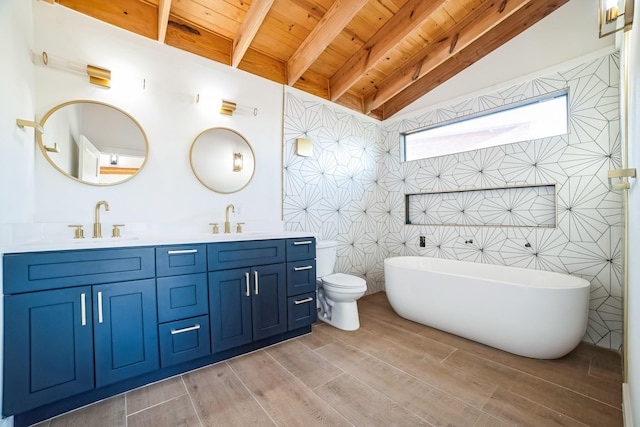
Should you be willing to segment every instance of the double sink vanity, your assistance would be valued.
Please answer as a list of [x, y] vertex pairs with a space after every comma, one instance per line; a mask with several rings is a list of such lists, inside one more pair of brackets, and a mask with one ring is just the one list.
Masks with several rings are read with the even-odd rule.
[[[316, 321], [316, 241], [309, 233], [242, 233], [242, 223], [238, 222], [232, 235], [229, 214], [235, 211], [233, 204], [226, 207], [223, 235], [217, 223], [211, 223], [212, 234], [146, 237], [120, 235], [122, 224], [112, 224], [114, 230], [101, 230], [100, 209], [110, 210], [105, 200], [96, 203], [92, 238], [85, 238], [82, 224], [70, 224], [69, 238], [38, 241], [1, 248], [4, 316], [3, 416], [14, 416], [15, 426], [29, 425], [79, 407], [134, 388], [311, 332], [311, 325]], [[149, 143], [145, 132], [133, 117], [117, 107], [93, 100], [73, 100], [51, 108], [38, 124], [17, 120], [18, 126], [33, 125], [42, 156], [58, 171], [75, 182], [95, 186], [108, 186], [125, 183], [137, 176], [148, 160]], [[191, 145], [189, 156], [194, 177], [206, 188], [222, 195], [238, 192], [251, 183], [256, 167], [255, 153], [247, 140], [234, 129], [215, 127], [200, 132]]]
[[306, 233], [282, 233], [197, 235], [186, 237], [135, 239], [85, 239], [65, 242], [16, 246], [3, 255], [4, 335], [4, 353], [3, 416], [15, 415], [15, 425], [27, 425], [124, 391], [310, 332], [316, 317], [316, 239]]

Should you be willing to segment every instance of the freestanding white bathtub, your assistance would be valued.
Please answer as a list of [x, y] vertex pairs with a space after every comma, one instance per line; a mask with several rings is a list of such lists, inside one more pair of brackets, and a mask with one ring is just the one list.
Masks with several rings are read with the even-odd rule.
[[388, 299], [396, 313], [407, 319], [516, 354], [533, 358], [552, 359], [564, 356], [578, 345], [585, 334], [588, 316], [590, 284], [587, 280], [566, 274], [521, 268], [415, 256], [387, 258], [384, 262], [385, 286]]

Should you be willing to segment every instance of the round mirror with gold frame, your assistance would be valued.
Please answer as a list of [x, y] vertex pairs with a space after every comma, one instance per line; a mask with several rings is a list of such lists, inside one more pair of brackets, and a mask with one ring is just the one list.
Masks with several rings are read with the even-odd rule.
[[117, 107], [97, 101], [87, 100], [75, 100], [58, 105], [47, 112], [40, 122], [43, 132], [38, 132], [38, 143], [44, 156], [58, 171], [79, 182], [94, 185], [115, 185], [126, 181], [137, 175], [146, 162], [148, 151], [148, 142], [146, 134], [138, 122], [130, 115]]
[[253, 150], [248, 141], [240, 134], [232, 129], [221, 127], [214, 127], [201, 132], [194, 141], [190, 150], [190, 159], [192, 168], [196, 177], [204, 186], [213, 191], [226, 194], [239, 191], [246, 187], [252, 179], [255, 169], [255, 158]]

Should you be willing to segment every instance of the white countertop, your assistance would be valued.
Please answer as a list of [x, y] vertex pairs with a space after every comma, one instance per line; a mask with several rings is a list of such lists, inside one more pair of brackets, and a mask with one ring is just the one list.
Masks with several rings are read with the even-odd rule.
[[206, 243], [237, 241], [260, 240], [314, 237], [313, 233], [281, 231], [277, 232], [241, 233], [217, 234], [190, 234], [135, 236], [125, 236], [118, 238], [108, 237], [59, 240], [39, 240], [0, 248], [0, 253], [19, 253], [84, 249], [130, 247]]

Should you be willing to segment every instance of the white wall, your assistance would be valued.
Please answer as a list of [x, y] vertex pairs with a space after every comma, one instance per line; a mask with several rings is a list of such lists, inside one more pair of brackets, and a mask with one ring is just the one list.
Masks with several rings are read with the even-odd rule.
[[[30, 62], [28, 51], [33, 42], [32, 6], [30, 2], [18, 1], [0, 2], [0, 57], [4, 59], [0, 63], [0, 100], [0, 141], [2, 141], [2, 155], [0, 155], [0, 181], [3, 185], [0, 194], [0, 242], [5, 234], [10, 233], [9, 223], [28, 223], [32, 221], [34, 206], [34, 128], [19, 129], [16, 125], [16, 118], [33, 120], [35, 115], [34, 100], [34, 85], [33, 68]], [[0, 300], [0, 367], [3, 362], [2, 358], [4, 341], [3, 332], [4, 316], [2, 302]], [[0, 419], [0, 425], [6, 426], [12, 425], [12, 419]], [[3, 271], [0, 264], [0, 278]], [[2, 375], [0, 371], [0, 383], [2, 383]], [[2, 398], [2, 390], [0, 390], [0, 402]], [[3, 183], [11, 183], [10, 187]]]
[[[90, 230], [95, 202], [105, 199], [112, 209], [102, 216], [105, 231], [110, 223], [125, 223], [123, 234], [141, 232], [210, 232], [209, 222], [224, 221], [225, 206], [232, 202], [236, 207], [235, 220], [246, 220], [245, 230], [250, 231], [266, 225], [281, 226], [281, 184], [282, 86], [119, 29], [57, 5], [38, 1], [33, 3], [35, 30], [35, 52], [39, 55], [44, 50], [50, 56], [112, 69], [112, 89], [105, 89], [90, 85], [86, 77], [40, 65], [36, 67], [36, 115], [40, 118], [50, 109], [58, 104], [75, 99], [99, 100], [119, 107], [138, 119], [149, 140], [148, 160], [142, 171], [130, 181], [114, 186], [91, 186], [76, 182], [55, 170], [38, 151], [35, 158], [35, 223], [49, 223], [42, 233], [72, 233], [67, 224], [85, 223], [85, 230]], [[205, 129], [217, 126], [229, 127], [244, 135], [253, 147], [256, 157], [256, 170], [252, 182], [241, 192], [228, 195], [213, 192], [202, 185], [192, 173], [188, 152], [196, 136]], [[235, 101], [239, 107], [232, 117], [218, 114], [221, 99]], [[8, 167], [13, 170], [18, 166], [12, 162]], [[258, 108], [258, 116], [253, 115], [253, 107]], [[196, 95], [200, 93], [200, 102], [196, 103]], [[146, 78], [146, 89], [141, 88]]]

